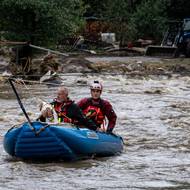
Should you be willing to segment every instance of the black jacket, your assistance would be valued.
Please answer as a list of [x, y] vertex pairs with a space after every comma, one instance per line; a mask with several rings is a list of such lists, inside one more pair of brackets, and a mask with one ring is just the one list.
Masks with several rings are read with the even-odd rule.
[[[73, 124], [80, 126], [81, 125], [90, 129], [95, 130], [97, 129], [97, 127], [95, 123], [91, 120], [85, 117], [78, 105], [72, 101], [68, 100], [68, 102], [62, 103], [58, 102], [55, 100], [51, 103], [54, 107], [54, 108], [58, 115], [58, 117], [59, 117], [63, 118], [61, 119], [63, 122], [64, 118], [64, 115], [70, 119], [71, 119]], [[46, 119], [42, 116], [40, 116], [39, 120], [43, 122], [45, 122]], [[59, 107], [61, 109], [56, 109]]]

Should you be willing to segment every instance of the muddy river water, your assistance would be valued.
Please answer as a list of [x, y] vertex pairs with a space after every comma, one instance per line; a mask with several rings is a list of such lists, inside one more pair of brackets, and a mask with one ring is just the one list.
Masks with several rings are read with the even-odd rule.
[[[124, 189], [138, 190], [142, 189], [151, 190], [167, 190], [190, 189], [190, 77], [182, 77], [174, 76], [170, 78], [164, 77], [133, 78], [129, 78], [125, 75], [73, 75], [62, 75], [63, 83], [70, 89], [70, 97], [76, 101], [83, 97], [89, 96], [89, 90], [86, 82], [96, 79], [103, 81], [104, 88], [102, 97], [111, 101], [118, 117], [117, 124], [115, 128], [115, 132], [123, 137], [125, 144], [124, 150], [122, 154], [114, 157], [84, 160], [72, 163], [58, 162], [41, 163], [25, 162], [11, 157], [4, 151], [2, 142], [3, 136], [12, 125], [26, 121], [12, 91], [8, 85], [1, 85], [0, 98], [0, 176], [0, 189], [5, 190], [11, 189], [12, 190], [50, 190], [55, 189], [60, 190], [64, 189], [69, 190], [97, 190]], [[56, 95], [56, 87], [44, 85], [35, 84], [26, 86], [17, 85], [17, 89], [22, 96], [22, 100], [27, 111], [31, 119], [35, 119], [39, 113], [38, 106], [39, 98], [49, 101]]]

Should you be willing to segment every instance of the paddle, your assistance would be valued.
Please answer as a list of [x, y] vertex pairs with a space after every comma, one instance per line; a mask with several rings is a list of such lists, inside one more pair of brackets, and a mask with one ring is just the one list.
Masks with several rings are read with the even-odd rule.
[[20, 107], [22, 110], [28, 122], [29, 126], [31, 129], [31, 130], [35, 131], [35, 128], [33, 127], [29, 117], [25, 110], [25, 109], [22, 103], [18, 94], [14, 85], [12, 81], [14, 80], [10, 78], [7, 80], [9, 80], [9, 84], [10, 83], [13, 90], [16, 96], [18, 102], [20, 106]]

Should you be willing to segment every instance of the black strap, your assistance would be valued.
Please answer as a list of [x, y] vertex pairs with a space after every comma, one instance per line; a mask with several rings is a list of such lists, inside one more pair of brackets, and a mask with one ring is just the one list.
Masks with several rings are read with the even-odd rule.
[[29, 117], [25, 110], [24, 106], [23, 105], [17, 92], [15, 86], [14, 87], [12, 80], [14, 79], [9, 78], [8, 81], [9, 79], [9, 83], [10, 83], [13, 90], [16, 96], [18, 102], [20, 106], [20, 107], [22, 110], [29, 124], [29, 126], [31, 129], [32, 130], [36, 131], [35, 130], [35, 128], [33, 127]]

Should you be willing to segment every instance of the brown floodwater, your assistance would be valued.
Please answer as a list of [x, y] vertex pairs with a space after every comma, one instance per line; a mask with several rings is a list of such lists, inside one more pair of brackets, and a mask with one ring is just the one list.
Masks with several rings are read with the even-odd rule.
[[[184, 77], [174, 76], [171, 78], [163, 77], [135, 78], [129, 78], [125, 75], [76, 75], [62, 75], [62, 82], [69, 88], [71, 98], [77, 101], [83, 97], [89, 96], [88, 82], [95, 79], [103, 80], [104, 88], [102, 97], [109, 100], [112, 104], [118, 116], [117, 124], [115, 128], [115, 132], [123, 137], [125, 142], [124, 152], [121, 155], [107, 158], [84, 160], [70, 163], [58, 161], [49, 162], [44, 163], [40, 162], [26, 162], [9, 156], [3, 149], [3, 137], [6, 132], [11, 126], [24, 122], [25, 119], [11, 88], [8, 84], [0, 84], [0, 147], [1, 151], [0, 158], [0, 189], [7, 190], [31, 190], [50, 190], [55, 189], [60, 190], [64, 189], [71, 190], [96, 190], [125, 189], [138, 190], [142, 189], [151, 190], [169, 190], [190, 189], [190, 103], [190, 77]], [[31, 119], [35, 119], [39, 113], [39, 98], [50, 102], [56, 95], [56, 87], [39, 84], [16, 85], [18, 91], [22, 98], [23, 103]]]

